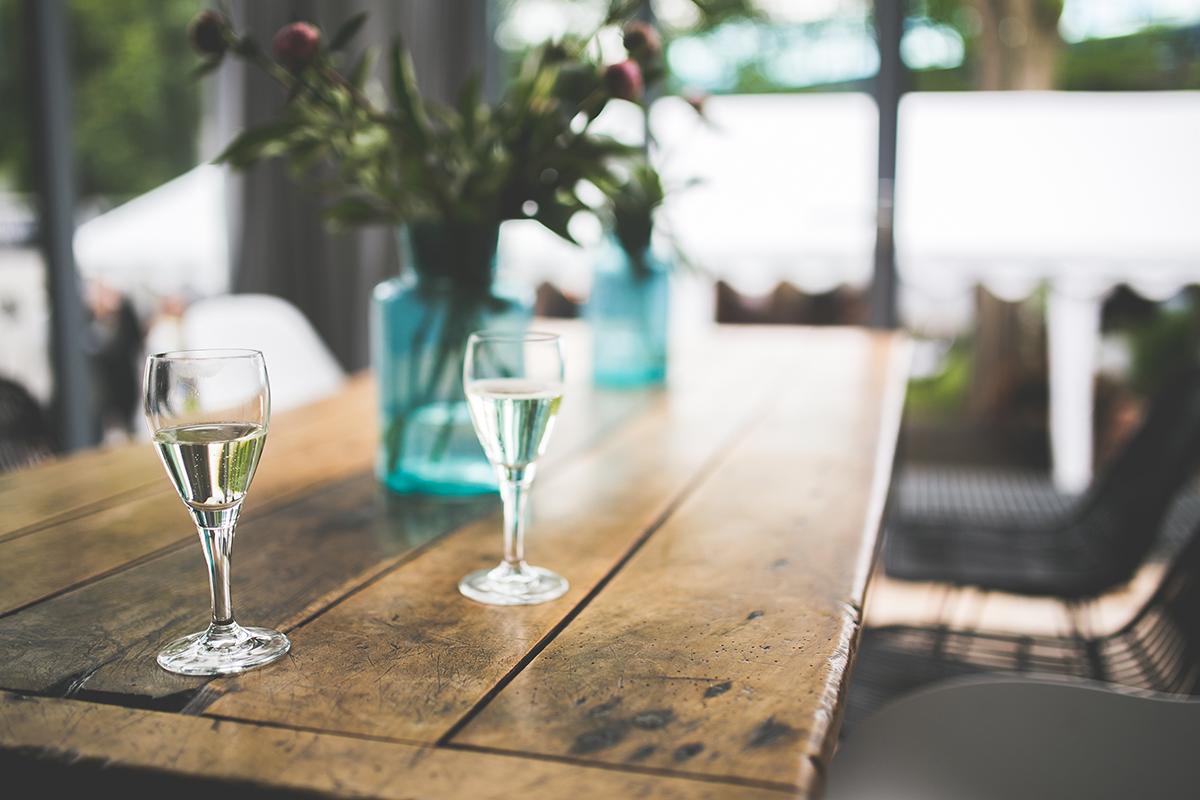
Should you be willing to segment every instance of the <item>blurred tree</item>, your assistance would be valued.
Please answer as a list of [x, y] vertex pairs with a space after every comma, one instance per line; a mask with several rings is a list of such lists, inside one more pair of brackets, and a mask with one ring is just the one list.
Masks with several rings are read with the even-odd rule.
[[1081, 41], [1068, 47], [1059, 64], [1058, 82], [1060, 89], [1090, 91], [1139, 91], [1200, 89], [1200, 25], [1181, 28], [1155, 27], [1120, 37]]
[[[75, 157], [81, 197], [96, 196], [121, 199], [147, 191], [194, 166], [200, 112], [199, 89], [189, 77], [195, 60], [186, 43], [187, 21], [204, 4], [198, 0], [69, 0]], [[0, 102], [5, 110], [0, 116], [0, 177], [18, 190], [29, 191], [32, 181], [29, 152], [28, 109], [29, 103], [22, 0], [0, 0]]]
[[697, 19], [692, 29], [693, 33], [711, 30], [727, 22], [751, 19], [764, 19], [764, 14], [754, 0], [691, 0], [697, 9]]
[[1059, 60], [1064, 48], [1057, 26], [1063, 10], [1063, 0], [922, 0], [914, 10], [917, 14], [955, 29], [963, 39], [967, 57], [974, 74], [974, 88], [982, 90], [1024, 89], [1030, 90], [1055, 88]]

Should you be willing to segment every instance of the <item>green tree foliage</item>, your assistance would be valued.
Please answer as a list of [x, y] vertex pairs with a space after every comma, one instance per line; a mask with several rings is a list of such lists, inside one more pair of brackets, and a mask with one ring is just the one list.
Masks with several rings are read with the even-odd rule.
[[[102, 196], [119, 199], [142, 193], [186, 171], [196, 163], [196, 142], [200, 113], [199, 89], [189, 77], [195, 60], [186, 42], [187, 21], [203, 4], [197, 0], [69, 0], [69, 13], [74, 153], [81, 196]], [[29, 119], [31, 114], [29, 77], [25, 68], [27, 42], [22, 0], [0, 0], [0, 95], [5, 113], [0, 114], [0, 176], [19, 190], [32, 189]]]
[[[1059, 89], [1085, 91], [1140, 91], [1200, 89], [1200, 41], [1197, 28], [1152, 27], [1126, 36], [1089, 40], [1070, 44], [1058, 51], [1054, 85]], [[977, 63], [982, 54], [982, 28], [978, 9], [989, 3], [1000, 12], [1005, 6], [995, 0], [915, 0], [911, 7], [912, 17], [953, 28], [963, 39], [965, 48], [964, 64], [956, 68], [920, 71], [914, 75], [914, 88], [919, 91], [962, 90], [976, 89]], [[1057, 20], [1062, 14], [1063, 0], [1040, 0], [1032, 5], [1034, 16], [1048, 23]]]

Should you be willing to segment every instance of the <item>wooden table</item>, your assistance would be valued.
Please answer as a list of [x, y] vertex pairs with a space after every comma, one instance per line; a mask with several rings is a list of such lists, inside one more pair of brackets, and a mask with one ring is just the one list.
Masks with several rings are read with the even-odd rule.
[[5, 769], [41, 769], [44, 778], [162, 790], [161, 782], [221, 780], [223, 792], [279, 790], [388, 797], [512, 798], [529, 791], [539, 797], [776, 797], [814, 792], [834, 744], [889, 482], [902, 400], [907, 350], [894, 336], [847, 329], [725, 328], [680, 349], [666, 390], [618, 393], [589, 390], [582, 329], [569, 325], [573, 369], [560, 423], [533, 491], [529, 557], [568, 576], [572, 590], [560, 600], [534, 607], [493, 608], [467, 601], [454, 588], [461, 574], [499, 558], [498, 502], [494, 497], [455, 501], [390, 496], [373, 480], [374, 402], [369, 378], [357, 378], [337, 397], [277, 417], [240, 526], [233, 581], [238, 620], [285, 629], [294, 643], [290, 657], [238, 678], [208, 680], [175, 676], [157, 668], [153, 655], [167, 641], [206, 624], [208, 600], [202, 560], [184, 510], [147, 445], [83, 455], [0, 478], [0, 742]]

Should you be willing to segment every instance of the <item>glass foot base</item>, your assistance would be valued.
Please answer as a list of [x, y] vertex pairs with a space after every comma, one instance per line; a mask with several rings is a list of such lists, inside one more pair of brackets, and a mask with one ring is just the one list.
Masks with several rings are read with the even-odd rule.
[[233, 623], [229, 625], [212, 625], [205, 631], [180, 638], [167, 645], [157, 656], [157, 663], [165, 670], [182, 675], [201, 676], [231, 675], [269, 664], [284, 656], [290, 650], [290, 640], [283, 634], [266, 628], [246, 627]]
[[566, 579], [547, 569], [525, 565], [517, 569], [505, 563], [494, 568], [475, 571], [464, 577], [457, 587], [464, 596], [481, 603], [495, 605], [529, 605], [542, 603], [561, 597], [570, 587]]

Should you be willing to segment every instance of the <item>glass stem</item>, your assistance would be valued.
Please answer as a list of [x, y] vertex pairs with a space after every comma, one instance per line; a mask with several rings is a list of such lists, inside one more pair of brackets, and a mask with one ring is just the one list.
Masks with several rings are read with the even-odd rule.
[[533, 469], [531, 465], [523, 469], [513, 469], [505, 468], [500, 471], [499, 488], [503, 504], [504, 528], [504, 563], [515, 572], [523, 572], [525, 568], [524, 553], [524, 539], [526, 516], [526, 500], [533, 475]]
[[230, 585], [230, 564], [239, 507], [214, 511], [194, 511], [202, 547], [209, 574], [213, 627], [227, 627], [234, 625], [234, 618]]

